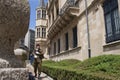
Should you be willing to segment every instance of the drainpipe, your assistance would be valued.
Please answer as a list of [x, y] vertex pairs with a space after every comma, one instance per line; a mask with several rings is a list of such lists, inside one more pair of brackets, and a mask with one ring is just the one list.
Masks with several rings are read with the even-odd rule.
[[89, 28], [88, 15], [88, 11], [87, 6], [88, 8], [87, 0], [85, 0], [85, 11], [86, 17], [87, 29], [87, 33], [88, 45], [88, 57], [91, 58], [91, 52], [90, 41], [90, 37]]

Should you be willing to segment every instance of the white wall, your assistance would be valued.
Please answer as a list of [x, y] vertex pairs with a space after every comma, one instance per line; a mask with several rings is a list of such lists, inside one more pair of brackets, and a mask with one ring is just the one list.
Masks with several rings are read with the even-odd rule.
[[29, 31], [28, 31], [25, 36], [25, 38], [24, 42], [25, 46], [29, 47], [29, 43], [30, 41], [29, 40], [30, 36]]

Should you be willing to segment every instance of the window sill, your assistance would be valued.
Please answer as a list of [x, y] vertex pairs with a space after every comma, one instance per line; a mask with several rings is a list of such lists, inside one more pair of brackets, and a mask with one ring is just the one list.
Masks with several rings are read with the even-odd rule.
[[109, 43], [104, 44], [103, 47], [105, 47], [113, 45], [119, 45], [120, 44], [120, 40], [118, 41], [116, 41]]
[[103, 51], [106, 52], [107, 51], [111, 51], [120, 49], [120, 40], [118, 41], [113, 42], [103, 45]]

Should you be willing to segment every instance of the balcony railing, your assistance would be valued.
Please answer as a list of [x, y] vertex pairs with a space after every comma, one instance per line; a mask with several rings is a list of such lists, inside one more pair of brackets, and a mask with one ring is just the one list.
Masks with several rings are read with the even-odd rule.
[[63, 6], [60, 11], [60, 15], [61, 15], [70, 7], [78, 7], [76, 4], [76, 0], [67, 0]]

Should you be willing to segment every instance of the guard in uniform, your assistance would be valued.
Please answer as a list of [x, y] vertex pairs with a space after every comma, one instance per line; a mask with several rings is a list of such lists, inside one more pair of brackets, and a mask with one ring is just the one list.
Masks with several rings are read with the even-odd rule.
[[[35, 77], [39, 76], [37, 77], [39, 78], [40, 77], [42, 64], [42, 60], [44, 57], [44, 55], [41, 49], [40, 50], [40, 45], [38, 44], [37, 43], [36, 48], [34, 55], [34, 69]], [[37, 69], [38, 71], [38, 76], [37, 73]]]

